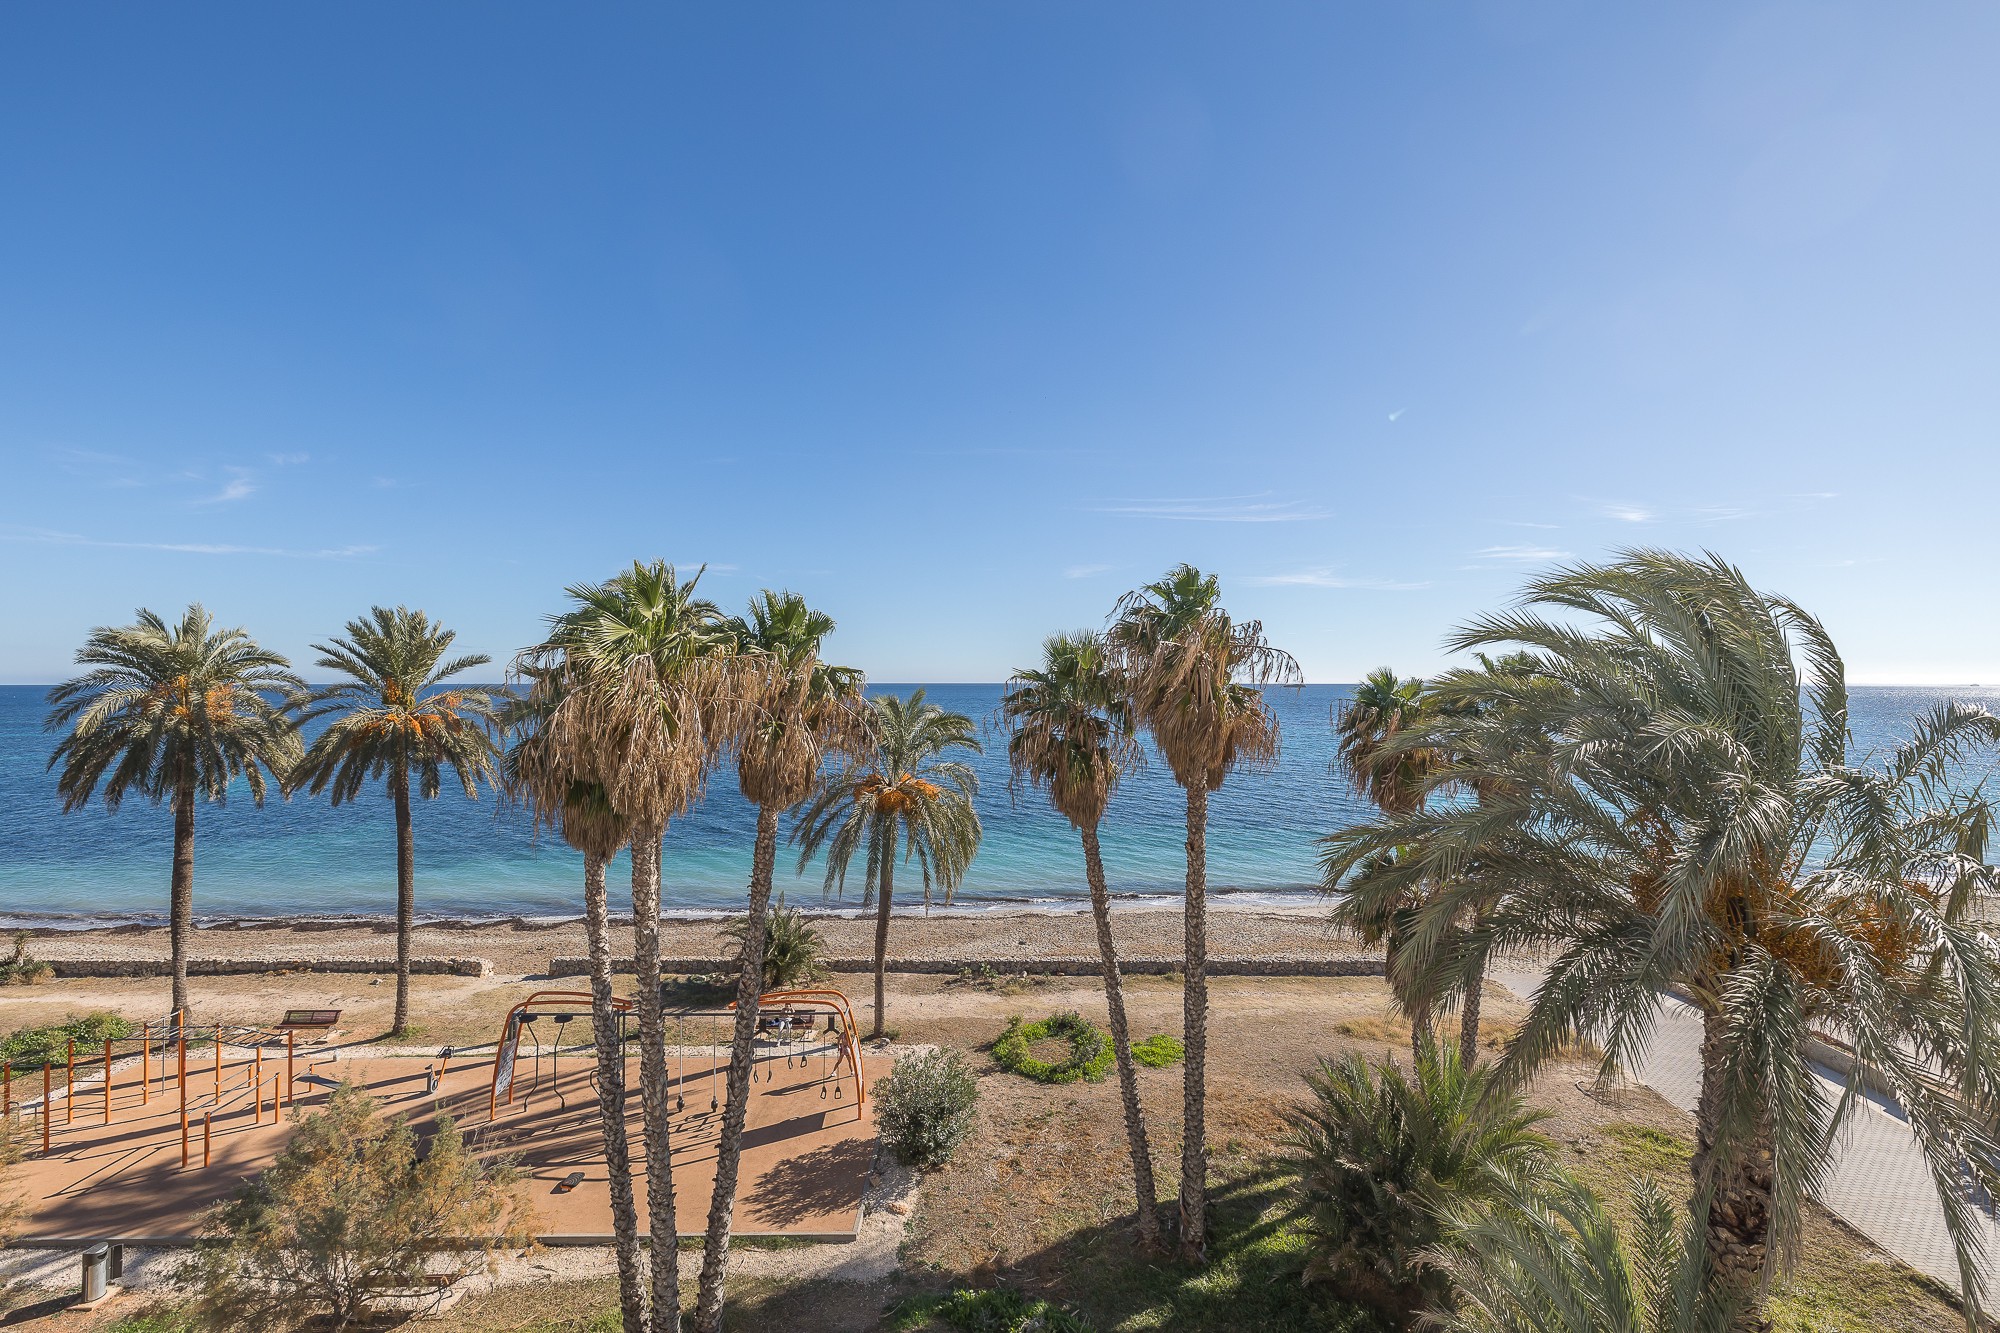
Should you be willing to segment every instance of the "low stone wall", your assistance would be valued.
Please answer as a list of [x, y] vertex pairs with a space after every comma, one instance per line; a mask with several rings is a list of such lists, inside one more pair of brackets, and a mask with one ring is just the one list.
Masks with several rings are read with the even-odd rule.
[[[367, 973], [393, 974], [397, 968], [393, 958], [223, 958], [188, 960], [188, 973], [192, 976], [257, 975], [284, 972]], [[154, 978], [172, 975], [171, 960], [153, 958], [149, 959], [52, 959], [48, 961], [59, 978]], [[492, 975], [492, 962], [483, 958], [455, 958], [427, 957], [411, 959], [410, 972], [419, 975], [446, 975], [481, 978]]]
[[[969, 963], [957, 960], [890, 958], [886, 961], [887, 972], [941, 975], [954, 975], [967, 970], [983, 973], [1096, 976], [1101, 966], [1097, 958], [1052, 958], [984, 959]], [[1208, 972], [1210, 976], [1382, 976], [1385, 970], [1383, 960], [1272, 957], [1256, 959], [1209, 959]], [[709, 974], [732, 971], [736, 965], [734, 958], [662, 958], [662, 972], [669, 975]], [[1183, 967], [1181, 958], [1120, 958], [1121, 973], [1158, 975], [1177, 972]], [[552, 957], [546, 974], [552, 978], [588, 975], [588, 959], [581, 956]], [[873, 958], [833, 958], [823, 960], [823, 965], [834, 972], [872, 973]], [[632, 957], [614, 958], [612, 971], [628, 975], [636, 969]]]

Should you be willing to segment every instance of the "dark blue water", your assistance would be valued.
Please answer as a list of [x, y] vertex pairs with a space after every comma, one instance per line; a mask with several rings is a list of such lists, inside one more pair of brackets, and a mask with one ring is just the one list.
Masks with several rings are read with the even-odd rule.
[[[168, 811], [131, 800], [114, 816], [97, 807], [64, 816], [45, 765], [55, 739], [43, 731], [44, 690], [0, 686], [0, 920], [156, 920], [165, 912], [172, 824]], [[324, 799], [271, 800], [259, 810], [239, 783], [224, 806], [202, 806], [197, 817], [196, 906], [201, 917], [384, 914], [394, 909], [394, 855], [392, 813], [379, 794], [333, 810]], [[1310, 686], [1269, 694], [1282, 726], [1282, 755], [1274, 770], [1234, 774], [1213, 802], [1209, 846], [1211, 887], [1220, 892], [1291, 897], [1315, 883], [1315, 839], [1364, 813], [1344, 781], [1333, 773], [1330, 712], [1349, 692], [1346, 686]], [[431, 917], [550, 916], [580, 911], [581, 859], [559, 841], [534, 839], [525, 816], [485, 795], [475, 803], [450, 790], [416, 809], [418, 908]], [[971, 909], [1063, 904], [1086, 894], [1074, 831], [1036, 797], [1010, 802], [1003, 739], [988, 730], [986, 753], [976, 758], [986, 838], [957, 902]], [[670, 911], [726, 911], [742, 899], [755, 817], [723, 770], [699, 807], [668, 833], [664, 896]], [[1104, 853], [1113, 891], [1138, 895], [1175, 895], [1182, 879], [1182, 796], [1160, 764], [1129, 778], [1103, 822]], [[1852, 715], [1857, 753], [1879, 752], [1895, 742], [1912, 716], [1951, 696], [2000, 708], [2000, 689], [1857, 688]], [[929, 686], [931, 700], [988, 723], [1000, 697], [998, 685]], [[779, 884], [796, 903], [819, 903], [822, 868], [794, 876], [795, 857], [781, 853]]]

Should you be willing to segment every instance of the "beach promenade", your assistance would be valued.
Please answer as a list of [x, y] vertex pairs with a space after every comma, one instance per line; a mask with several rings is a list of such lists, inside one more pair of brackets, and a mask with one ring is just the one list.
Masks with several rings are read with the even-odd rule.
[[[1827, 1183], [1819, 1193], [1820, 1202], [1882, 1250], [1955, 1291], [1959, 1285], [1959, 1272], [1928, 1167], [1907, 1122], [1895, 1104], [1864, 1095], [1850, 1114], [1837, 1142]], [[1677, 1107], [1693, 1115], [1699, 1097], [1701, 1022], [1698, 1011], [1680, 1000], [1665, 999], [1653, 1040], [1632, 1074]], [[1977, 1225], [1986, 1247], [1982, 1276], [1989, 1299], [2000, 1290], [2000, 1224], [1990, 1211], [1978, 1214]], [[1523, 999], [1530, 999], [1542, 981], [1542, 972], [1525, 969], [1500, 969], [1492, 977]], [[1829, 1098], [1839, 1098], [1845, 1087], [1840, 1075], [1830, 1069], [1815, 1067]]]

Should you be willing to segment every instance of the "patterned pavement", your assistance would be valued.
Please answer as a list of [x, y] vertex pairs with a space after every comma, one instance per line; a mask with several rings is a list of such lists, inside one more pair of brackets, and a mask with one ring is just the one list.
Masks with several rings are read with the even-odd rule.
[[[1821, 1202], [1883, 1250], [1956, 1291], [1959, 1275], [1929, 1170], [1906, 1121], [1895, 1104], [1864, 1098], [1850, 1113], [1836, 1146], [1833, 1168], [1819, 1196]], [[1692, 1114], [1699, 1096], [1701, 1021], [1696, 1009], [1670, 997], [1664, 1003], [1653, 1041], [1632, 1073], [1674, 1105]], [[1990, 1210], [1977, 1216], [1977, 1225], [1986, 1247], [1980, 1275], [1986, 1293], [2000, 1292], [2000, 1225]], [[1503, 969], [1492, 976], [1522, 998], [1531, 998], [1541, 983], [1539, 971]], [[1825, 1069], [1819, 1075], [1830, 1098], [1837, 1099], [1845, 1089], [1839, 1076]]]

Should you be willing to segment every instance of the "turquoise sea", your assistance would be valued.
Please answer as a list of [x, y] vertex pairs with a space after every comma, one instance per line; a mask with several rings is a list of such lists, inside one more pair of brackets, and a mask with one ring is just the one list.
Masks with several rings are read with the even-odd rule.
[[[131, 800], [114, 816], [97, 807], [65, 816], [45, 764], [55, 739], [43, 731], [44, 689], [0, 686], [0, 923], [79, 925], [164, 918], [172, 823], [167, 811]], [[259, 810], [239, 784], [226, 805], [202, 807], [197, 822], [196, 907], [200, 917], [374, 916], [391, 912], [394, 898], [393, 827], [387, 801], [377, 796], [334, 810], [322, 799], [271, 800]], [[1270, 692], [1282, 729], [1282, 756], [1272, 771], [1237, 773], [1213, 802], [1209, 842], [1211, 886], [1219, 893], [1302, 900], [1315, 882], [1315, 839], [1363, 813], [1347, 784], [1334, 773], [1330, 713], [1348, 695], [1348, 686], [1322, 685]], [[475, 803], [450, 792], [416, 808], [419, 909], [428, 918], [562, 917], [580, 911], [581, 858], [559, 842], [534, 837], [525, 817], [485, 795]], [[961, 910], [1067, 906], [1086, 894], [1074, 831], [1032, 793], [1010, 800], [1003, 740], [989, 729], [1001, 686], [953, 684], [927, 686], [930, 699], [987, 723], [986, 750], [977, 760], [985, 841], [956, 902]], [[664, 898], [669, 912], [692, 914], [732, 910], [746, 886], [754, 817], [727, 770], [717, 774], [702, 805], [668, 831]], [[1103, 823], [1104, 851], [1113, 891], [1134, 897], [1175, 896], [1181, 883], [1182, 798], [1157, 762], [1125, 783]], [[1852, 711], [1857, 754], [1886, 751], [1916, 713], [1954, 696], [2000, 709], [2000, 689], [1857, 688]], [[797, 904], [821, 904], [822, 867], [794, 875], [795, 857], [781, 852], [780, 886]], [[914, 903], [914, 880], [899, 877], [899, 900]], [[856, 890], [826, 905], [854, 909]], [[1974, 773], [1988, 777], [1994, 766], [1982, 757]], [[915, 686], [881, 685], [878, 690], [906, 693]]]

